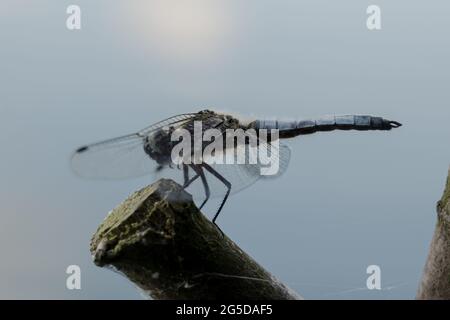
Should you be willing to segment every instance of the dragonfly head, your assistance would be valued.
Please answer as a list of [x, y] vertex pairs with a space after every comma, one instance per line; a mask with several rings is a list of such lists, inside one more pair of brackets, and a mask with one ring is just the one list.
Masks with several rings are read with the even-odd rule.
[[160, 165], [168, 165], [171, 161], [171, 152], [172, 148], [171, 133], [173, 132], [173, 128], [165, 128], [156, 131], [144, 138], [144, 152], [148, 155]]

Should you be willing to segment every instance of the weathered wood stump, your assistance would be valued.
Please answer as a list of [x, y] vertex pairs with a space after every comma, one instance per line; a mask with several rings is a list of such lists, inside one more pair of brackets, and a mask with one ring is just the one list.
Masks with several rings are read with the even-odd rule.
[[91, 242], [91, 252], [97, 265], [113, 267], [155, 299], [300, 299], [302, 298], [277, 280], [225, 235], [201, 213], [195, 205], [190, 194], [172, 180], [163, 179], [134, 193], [107, 216], [94, 235]]

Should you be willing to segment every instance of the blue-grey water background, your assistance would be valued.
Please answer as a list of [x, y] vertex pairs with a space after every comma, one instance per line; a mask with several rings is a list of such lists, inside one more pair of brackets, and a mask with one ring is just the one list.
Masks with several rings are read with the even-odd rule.
[[[230, 198], [219, 220], [220, 226], [240, 246], [275, 275], [306, 298], [373, 299], [414, 298], [435, 224], [435, 204], [442, 192], [450, 160], [449, 57], [449, 1], [326, 1], [322, 0], [134, 1], [47, 1], [1, 0], [0, 8], [0, 298], [124, 298], [141, 298], [140, 293], [125, 279], [110, 271], [94, 266], [89, 253], [89, 239], [108, 212], [135, 190], [153, 181], [151, 177], [112, 182], [80, 180], [69, 168], [70, 153], [79, 145], [131, 132], [170, 115], [211, 107], [249, 115], [297, 118], [334, 114], [373, 114], [403, 122], [405, 126], [391, 132], [337, 132], [317, 134], [288, 141], [293, 151], [289, 172], [277, 180], [257, 184]], [[382, 30], [370, 32], [366, 27], [366, 7], [376, 3], [382, 8]], [[82, 31], [66, 30], [66, 7], [75, 3], [82, 8]], [[372, 264], [381, 266], [383, 291], [366, 290], [366, 267]], [[66, 290], [66, 266], [78, 264], [82, 271], [82, 290]]]

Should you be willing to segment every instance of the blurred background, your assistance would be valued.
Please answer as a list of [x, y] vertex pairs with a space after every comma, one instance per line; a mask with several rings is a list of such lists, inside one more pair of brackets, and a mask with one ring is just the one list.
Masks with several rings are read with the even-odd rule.
[[[1, 0], [0, 8], [0, 298], [117, 299], [141, 299], [141, 295], [127, 280], [112, 272], [94, 266], [89, 251], [90, 237], [109, 211], [134, 191], [154, 181], [151, 176], [123, 181], [89, 181], [78, 178], [71, 172], [69, 161], [72, 151], [80, 145], [133, 132], [161, 119], [180, 113], [200, 110], [208, 107], [257, 117], [304, 118], [330, 114], [371, 114], [402, 122], [405, 126], [391, 132], [342, 132], [321, 133], [291, 140], [292, 158], [287, 174], [276, 180], [258, 183], [229, 199], [218, 221], [222, 229], [242, 248], [275, 275], [307, 299], [412, 299], [415, 295], [436, 220], [435, 205], [442, 192], [450, 160], [449, 55], [450, 4], [446, 1], [387, 1], [263, 0], [237, 1], [180, 0], [138, 1], [99, 0], [49, 1]], [[72, 4], [80, 5], [82, 30], [71, 31], [66, 28], [66, 8]], [[366, 9], [371, 3], [381, 6], [382, 30], [368, 31]], [[66, 290], [66, 267], [72, 264], [81, 266], [81, 290]], [[368, 290], [366, 268], [371, 264], [380, 265], [382, 290]]]

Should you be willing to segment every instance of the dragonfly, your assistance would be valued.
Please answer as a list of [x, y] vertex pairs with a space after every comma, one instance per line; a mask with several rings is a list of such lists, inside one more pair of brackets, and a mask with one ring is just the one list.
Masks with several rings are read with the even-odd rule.
[[[188, 188], [196, 181], [200, 181], [205, 198], [199, 207], [200, 211], [211, 197], [221, 197], [222, 201], [212, 220], [217, 227], [216, 221], [229, 196], [250, 186], [261, 179], [268, 179], [281, 176], [287, 169], [291, 155], [291, 150], [282, 140], [323, 131], [342, 130], [389, 130], [400, 127], [402, 123], [368, 115], [335, 115], [303, 120], [250, 119], [239, 116], [206, 109], [198, 112], [181, 114], [162, 120], [134, 133], [82, 146], [73, 153], [70, 164], [76, 174], [86, 178], [119, 179], [135, 177], [151, 174], [162, 176], [174, 176], [176, 181], [180, 181], [184, 189]], [[172, 139], [173, 133], [183, 129], [192, 134], [193, 140], [195, 139], [195, 124], [201, 121], [203, 133], [209, 129], [216, 129], [227, 140], [225, 133], [230, 129], [235, 130], [241, 129], [253, 132], [257, 148], [263, 147], [276, 157], [279, 165], [278, 172], [274, 175], [263, 175], [261, 170], [264, 164], [260, 161], [249, 162], [249, 151], [243, 162], [223, 163], [215, 163], [202, 158], [196, 162], [173, 162], [172, 151], [178, 142]], [[261, 133], [265, 130], [277, 131], [277, 139], [262, 139]], [[226, 144], [224, 152], [234, 152], [237, 144]], [[250, 148], [248, 140], [244, 140], [244, 147]], [[201, 142], [201, 149], [206, 148], [207, 143]]]

